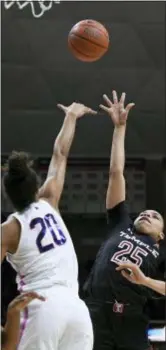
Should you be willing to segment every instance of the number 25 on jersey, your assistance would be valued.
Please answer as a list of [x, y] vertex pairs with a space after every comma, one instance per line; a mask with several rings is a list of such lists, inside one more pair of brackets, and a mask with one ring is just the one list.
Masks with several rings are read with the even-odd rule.
[[[54, 248], [55, 248], [56, 245], [61, 246], [59, 245], [64, 245], [66, 242], [66, 238], [59, 226], [55, 218], [52, 214], [46, 214], [44, 218], [38, 217], [33, 219], [30, 224], [30, 228], [33, 229], [38, 225], [40, 228], [40, 230], [36, 239], [36, 243], [40, 253], [44, 253]], [[47, 234], [48, 236], [48, 234], [52, 236], [52, 243], [45, 245], [44, 245], [42, 241]]]
[[132, 242], [123, 240], [118, 246], [118, 248], [121, 248], [121, 250], [117, 252], [112, 256], [111, 261], [117, 264], [118, 263], [128, 259], [127, 258], [126, 256], [128, 256], [140, 267], [142, 264], [143, 260], [142, 256], [146, 257], [148, 254], [145, 250], [138, 246], [135, 248]]

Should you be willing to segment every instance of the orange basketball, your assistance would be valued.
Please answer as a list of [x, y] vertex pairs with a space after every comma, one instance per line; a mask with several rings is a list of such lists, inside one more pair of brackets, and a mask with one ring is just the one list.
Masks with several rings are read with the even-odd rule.
[[109, 45], [109, 35], [105, 27], [100, 23], [96, 21], [92, 20], [83, 20], [74, 25], [69, 33], [68, 38], [68, 45], [70, 50], [75, 57], [80, 60], [86, 62], [93, 62], [98, 60], [107, 52]]

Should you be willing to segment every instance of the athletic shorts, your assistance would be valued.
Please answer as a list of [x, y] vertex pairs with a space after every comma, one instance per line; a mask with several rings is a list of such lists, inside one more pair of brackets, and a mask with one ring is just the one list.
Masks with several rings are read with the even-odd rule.
[[93, 350], [93, 334], [92, 325], [88, 309], [84, 302], [76, 295], [71, 292], [67, 287], [57, 286], [56, 287], [45, 290], [36, 291], [47, 299], [44, 303], [38, 300], [32, 301], [24, 311], [21, 318], [21, 327], [20, 342], [17, 350]]
[[92, 301], [86, 301], [87, 305], [89, 309], [92, 321], [94, 333], [94, 350], [148, 350], [150, 346], [149, 345], [147, 333], [147, 325], [148, 327], [147, 317], [142, 314], [133, 312], [129, 313], [127, 309], [127, 313], [115, 312], [114, 307], [114, 303], [100, 303]]

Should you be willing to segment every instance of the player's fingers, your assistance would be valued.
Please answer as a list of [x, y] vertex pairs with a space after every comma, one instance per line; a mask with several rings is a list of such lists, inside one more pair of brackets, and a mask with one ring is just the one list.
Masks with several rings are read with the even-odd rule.
[[111, 107], [112, 107], [112, 102], [111, 101], [105, 93], [103, 96], [103, 98], [108, 106]]
[[120, 266], [116, 268], [116, 271], [121, 271], [125, 269], [129, 271], [129, 272], [133, 272], [132, 271], [131, 267], [127, 266]]
[[46, 299], [44, 297], [35, 292], [28, 292], [23, 295], [23, 300], [29, 300], [38, 299], [43, 301]]
[[24, 308], [30, 301], [31, 299], [27, 297], [25, 297], [25, 298], [21, 300], [19, 304], [20, 308]]
[[65, 106], [61, 104], [57, 104], [57, 107], [63, 111], [66, 112], [67, 108], [66, 106], [65, 108]]
[[26, 296], [22, 296], [22, 297], [19, 298], [21, 299], [17, 299], [15, 304], [17, 304], [17, 305], [22, 303], [27, 300], [27, 297]]
[[45, 298], [42, 296], [35, 292], [30, 292], [28, 297], [32, 300], [33, 299], [38, 299], [42, 301], [45, 301]]
[[119, 271], [124, 269], [127, 268], [131, 269], [133, 266], [133, 264], [129, 262], [123, 262], [118, 264], [119, 266], [115, 269]]
[[105, 106], [101, 104], [99, 105], [100, 109], [101, 109], [108, 113], [110, 109], [110, 108]]
[[113, 101], [116, 105], [118, 102], [118, 96], [116, 91], [114, 89], [112, 93], [113, 93]]
[[13, 301], [13, 302], [16, 301], [20, 301], [23, 297], [23, 295], [18, 295]]
[[126, 95], [127, 94], [123, 92], [122, 94], [119, 102], [120, 102], [120, 104], [124, 106]]
[[25, 300], [21, 301], [20, 302], [18, 306], [19, 309], [22, 310], [33, 300], [34, 300], [34, 298], [26, 297], [25, 296]]
[[13, 306], [11, 307], [21, 307], [23, 303], [27, 300], [27, 297], [19, 296], [21, 297], [18, 297], [12, 301], [11, 305]]
[[131, 277], [128, 273], [123, 270], [122, 269], [121, 273], [123, 277], [124, 277], [131, 282], [132, 282], [132, 278]]
[[126, 112], [129, 113], [129, 112], [135, 105], [135, 103], [129, 103], [126, 107]]
[[29, 301], [30, 300], [26, 297], [22, 298], [21, 300], [17, 300], [17, 301], [14, 305], [13, 303], [13, 308], [15, 308], [19, 310], [20, 310], [24, 309], [27, 305]]
[[96, 115], [97, 113], [98, 112], [90, 108], [87, 108], [87, 113], [90, 114]]
[[22, 298], [19, 302], [20, 307], [25, 307], [28, 303], [34, 299], [34, 298], [29, 296], [26, 296], [22, 297]]
[[40, 299], [38, 300], [44, 301], [44, 300], [34, 297], [25, 297], [24, 300], [20, 301], [19, 305], [20, 309], [24, 309], [27, 305], [35, 299]]
[[35, 292], [31, 291], [32, 292], [27, 292], [23, 294], [22, 293], [22, 297], [29, 297], [29, 298], [33, 297], [37, 297], [39, 295]]
[[46, 299], [46, 298], [40, 295], [39, 294], [36, 298], [42, 301], [45, 301]]
[[120, 271], [124, 269], [124, 266], [122, 265], [117, 267], [116, 266], [116, 271]]

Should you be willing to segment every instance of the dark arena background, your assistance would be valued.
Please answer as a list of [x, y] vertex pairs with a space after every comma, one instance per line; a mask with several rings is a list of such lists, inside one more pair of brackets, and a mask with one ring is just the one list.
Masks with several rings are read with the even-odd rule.
[[[102, 103], [102, 93], [110, 94], [114, 88], [120, 93], [124, 91], [127, 93], [127, 101], [134, 101], [136, 106], [129, 117], [126, 141], [126, 171], [128, 202], [132, 217], [145, 208], [153, 208], [160, 211], [166, 219], [166, 170], [165, 75], [165, 2], [85, 1], [62, 1], [58, 4], [54, 1], [1, 1], [2, 29], [2, 170], [8, 155], [13, 149], [29, 151], [34, 157], [38, 171], [44, 181], [50, 159], [54, 140], [61, 126], [64, 116], [56, 107], [57, 102], [67, 105], [77, 100], [95, 109]], [[87, 116], [79, 121], [73, 146], [69, 158], [65, 185], [61, 202], [61, 212], [73, 239], [78, 257], [80, 272], [80, 292], [106, 231], [105, 208], [105, 199], [108, 180], [109, 159], [113, 127], [110, 118], [102, 112], [95, 116]], [[97, 20], [104, 24], [109, 31], [111, 44], [108, 53], [100, 60], [94, 63], [83, 63], [75, 59], [68, 50], [67, 37], [72, 26], [79, 21], [87, 18]], [[7, 305], [16, 295], [15, 273], [6, 261], [2, 265], [2, 324], [4, 324]], [[149, 301], [148, 308], [153, 326], [159, 327], [165, 325], [165, 298], [157, 295], [154, 299]], [[165, 241], [161, 247], [161, 263], [157, 278], [164, 280], [166, 276], [165, 262], [166, 258]], [[2, 189], [2, 223], [13, 210]], [[153, 344], [153, 349], [165, 349], [164, 343]]]

